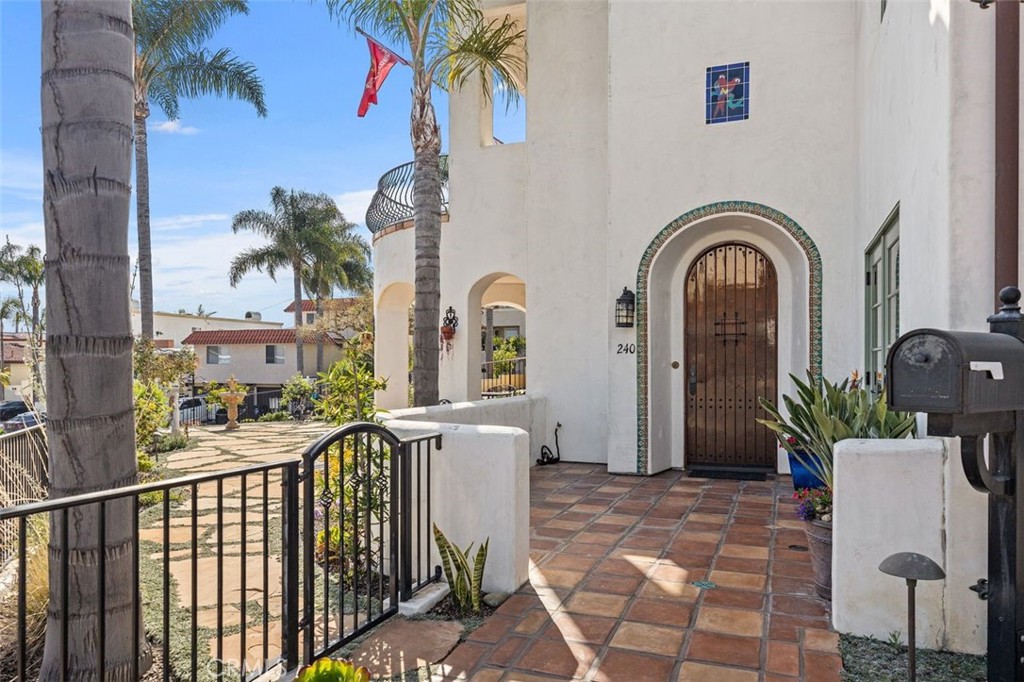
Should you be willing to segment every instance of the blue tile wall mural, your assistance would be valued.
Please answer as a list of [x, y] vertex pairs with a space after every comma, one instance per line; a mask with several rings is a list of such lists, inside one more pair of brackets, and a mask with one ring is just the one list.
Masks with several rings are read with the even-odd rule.
[[750, 62], [743, 62], [725, 65], [709, 67], [706, 71], [706, 124], [722, 123], [732, 121], [744, 120], [749, 117], [750, 105], [749, 89], [750, 85]]

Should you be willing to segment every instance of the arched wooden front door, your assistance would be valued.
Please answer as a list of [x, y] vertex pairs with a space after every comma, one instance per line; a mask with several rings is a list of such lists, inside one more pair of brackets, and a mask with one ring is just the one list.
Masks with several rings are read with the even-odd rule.
[[723, 243], [708, 249], [690, 267], [686, 281], [685, 336], [686, 425], [685, 462], [687, 467], [776, 468], [777, 441], [768, 429], [756, 423], [755, 418], [766, 416], [758, 403], [758, 397], [777, 398], [777, 341], [778, 297], [776, 272], [770, 259], [758, 249], [742, 243]]

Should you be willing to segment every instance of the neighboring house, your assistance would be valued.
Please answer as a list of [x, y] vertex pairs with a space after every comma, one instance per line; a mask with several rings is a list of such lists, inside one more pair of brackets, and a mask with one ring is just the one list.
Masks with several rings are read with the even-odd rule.
[[[195, 383], [199, 385], [214, 381], [224, 384], [233, 376], [241, 383], [262, 388], [278, 388], [296, 374], [295, 329], [242, 329], [193, 332], [183, 339], [182, 344], [194, 346], [198, 360]], [[323, 334], [325, 367], [342, 358], [341, 337], [331, 334]], [[304, 358], [307, 375], [315, 375], [317, 332], [307, 332], [304, 336]]]
[[[10, 385], [5, 390], [5, 397], [8, 399], [20, 397], [22, 393], [22, 387], [28, 387], [31, 383], [31, 374], [30, 353], [28, 339], [28, 334], [6, 332], [3, 336], [3, 369], [9, 369], [11, 374]], [[45, 358], [45, 349], [40, 349], [40, 356]]]
[[[211, 317], [156, 311], [154, 315], [154, 342], [158, 347], [173, 348], [181, 346], [188, 335], [195, 331], [243, 329], [282, 329], [283, 323], [279, 322], [263, 321], [259, 312], [247, 312], [244, 318]], [[141, 313], [133, 300], [132, 315], [132, 331], [137, 337], [141, 332]]]
[[[340, 323], [338, 317], [357, 302], [358, 298], [350, 297], [326, 299], [321, 302], [322, 313], [318, 315], [316, 311], [316, 301], [311, 299], [302, 299], [302, 325], [307, 326], [317, 324], [321, 319], [328, 328], [337, 328]], [[289, 315], [293, 315], [295, 308], [294, 300], [283, 311]], [[344, 329], [344, 336], [351, 336], [352, 329]]]

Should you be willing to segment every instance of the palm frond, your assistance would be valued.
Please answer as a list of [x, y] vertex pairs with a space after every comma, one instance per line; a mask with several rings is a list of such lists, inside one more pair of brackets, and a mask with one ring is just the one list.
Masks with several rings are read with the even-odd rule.
[[236, 99], [252, 104], [260, 117], [265, 117], [267, 113], [262, 80], [256, 75], [256, 68], [253, 64], [234, 57], [229, 49], [225, 48], [213, 53], [203, 48], [181, 56], [178, 60], [166, 65], [160, 74], [160, 79], [168, 83], [176, 96], [194, 98], [210, 94]]
[[179, 101], [176, 93], [173, 89], [169, 87], [169, 83], [163, 79], [156, 79], [149, 84], [146, 96], [150, 103], [155, 103], [169, 120], [175, 120], [179, 118]]
[[250, 209], [241, 211], [234, 216], [232, 222], [232, 230], [236, 233], [242, 230], [248, 230], [272, 239], [279, 228], [278, 224], [274, 216], [263, 210]]
[[473, 76], [482, 75], [482, 85], [485, 98], [489, 99], [492, 95], [492, 85], [500, 93], [508, 106], [518, 102], [526, 71], [525, 52], [525, 32], [511, 16], [507, 15], [503, 18], [487, 21], [482, 18], [458, 32], [452, 31], [445, 36], [438, 37], [439, 43], [432, 61], [428, 68], [428, 78], [444, 90], [460, 90]]
[[236, 287], [245, 274], [254, 271], [264, 272], [276, 281], [276, 270], [289, 266], [291, 260], [288, 255], [275, 244], [271, 243], [260, 247], [253, 247], [243, 250], [232, 260], [229, 271], [229, 280], [232, 287]]
[[426, 0], [325, 0], [325, 4], [331, 16], [354, 27], [361, 27], [377, 39], [390, 43], [394, 47], [406, 46], [414, 52], [416, 51], [417, 25], [409, 9], [422, 4]]
[[249, 9], [247, 0], [133, 0], [133, 20], [136, 36], [137, 53], [148, 58], [161, 53], [168, 55], [185, 53], [194, 50], [211, 38], [227, 19], [236, 14], [248, 14]]

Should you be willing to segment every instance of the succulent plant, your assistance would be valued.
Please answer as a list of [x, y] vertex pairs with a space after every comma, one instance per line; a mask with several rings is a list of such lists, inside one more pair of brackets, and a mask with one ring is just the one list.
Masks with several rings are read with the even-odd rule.
[[357, 667], [350, 660], [322, 658], [310, 665], [300, 669], [296, 678], [297, 682], [370, 682], [370, 674], [367, 668], [362, 666]]

